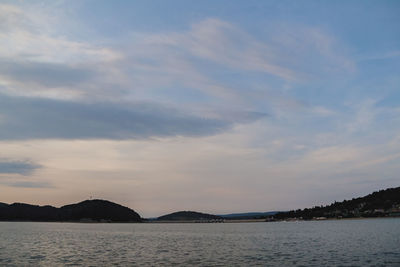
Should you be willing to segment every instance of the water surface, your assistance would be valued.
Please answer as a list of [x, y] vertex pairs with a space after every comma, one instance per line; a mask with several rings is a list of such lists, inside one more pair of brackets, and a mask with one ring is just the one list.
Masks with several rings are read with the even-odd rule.
[[172, 265], [227, 266], [400, 266], [400, 218], [386, 219], [293, 222], [249, 223], [191, 224], [96, 224], [62, 223], [0, 222], [0, 266], [168, 266]]

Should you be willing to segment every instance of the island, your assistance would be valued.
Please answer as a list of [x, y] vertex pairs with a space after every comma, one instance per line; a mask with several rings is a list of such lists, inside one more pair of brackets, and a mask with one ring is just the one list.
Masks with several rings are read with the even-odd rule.
[[142, 222], [140, 215], [131, 209], [115, 203], [106, 200], [97, 199], [93, 200], [86, 200], [79, 203], [67, 205], [57, 208], [49, 205], [43, 206], [33, 205], [22, 203], [18, 203], [10, 204], [0, 203], [0, 221], [29, 221], [52, 222]]
[[174, 222], [172, 221], [181, 222], [221, 222], [223, 221], [223, 217], [215, 215], [204, 213], [192, 211], [179, 211], [173, 213], [161, 216], [152, 221], [157, 222]]

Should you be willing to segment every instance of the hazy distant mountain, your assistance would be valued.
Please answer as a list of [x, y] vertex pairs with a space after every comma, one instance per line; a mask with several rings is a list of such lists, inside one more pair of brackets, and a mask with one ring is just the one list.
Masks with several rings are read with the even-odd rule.
[[222, 217], [226, 219], [252, 219], [265, 218], [263, 217], [274, 215], [278, 213], [278, 211], [271, 211], [269, 212], [254, 212], [240, 213], [236, 213], [221, 215], [217, 215], [221, 217]]
[[223, 218], [219, 216], [215, 215], [191, 211], [178, 211], [180, 212], [176, 212], [162, 216], [157, 218], [157, 220], [164, 221], [188, 221], [207, 220], [222, 220]]
[[377, 191], [364, 197], [354, 198], [351, 200], [345, 200], [341, 202], [336, 202], [330, 205], [324, 206], [317, 206], [312, 208], [300, 210], [300, 209], [293, 211], [277, 213], [273, 217], [278, 220], [292, 218], [304, 219], [323, 218], [346, 218], [371, 217], [400, 216], [400, 187]]
[[4, 203], [0, 204], [0, 220], [5, 221], [95, 221], [118, 222], [140, 222], [141, 218], [138, 213], [128, 208], [112, 202], [104, 200], [87, 200], [76, 204], [67, 205], [60, 208], [56, 208], [51, 206], [40, 206], [21, 203], [16, 203], [9, 205]]

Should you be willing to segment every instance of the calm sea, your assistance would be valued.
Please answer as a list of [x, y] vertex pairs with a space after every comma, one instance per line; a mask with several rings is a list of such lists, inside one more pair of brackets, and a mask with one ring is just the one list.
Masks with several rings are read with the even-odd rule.
[[293, 222], [203, 224], [104, 224], [5, 222], [0, 222], [0, 266], [177, 266], [340, 266], [400, 266], [400, 218], [387, 219]]

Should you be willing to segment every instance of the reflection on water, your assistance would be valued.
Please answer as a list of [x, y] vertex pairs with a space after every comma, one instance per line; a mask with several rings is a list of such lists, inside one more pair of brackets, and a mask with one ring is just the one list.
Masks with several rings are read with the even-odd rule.
[[380, 219], [356, 220], [297, 222], [218, 224], [100, 224], [7, 222], [0, 222], [0, 266], [108, 266], [165, 265], [240, 266], [258, 265], [267, 266], [389, 266], [400, 266], [400, 218]]

